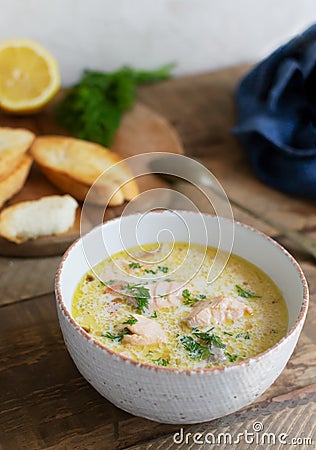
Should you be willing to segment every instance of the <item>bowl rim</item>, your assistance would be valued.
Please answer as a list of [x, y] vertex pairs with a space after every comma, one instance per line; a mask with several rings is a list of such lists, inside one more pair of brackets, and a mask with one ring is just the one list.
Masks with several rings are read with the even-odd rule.
[[[238, 367], [245, 367], [259, 361], [268, 354], [271, 353], [286, 342], [294, 334], [301, 324], [303, 324], [307, 313], [309, 302], [309, 290], [306, 278], [300, 266], [293, 256], [281, 245], [272, 238], [256, 228], [233, 219], [234, 224], [260, 235], [263, 238], [276, 247], [288, 258], [295, 268], [301, 281], [303, 288], [303, 297], [299, 314], [294, 324], [283, 337], [272, 346], [260, 353], [254, 356], [238, 362], [216, 367], [208, 368], [201, 368], [187, 369], [172, 367], [166, 367], [135, 360], [112, 350], [95, 339], [80, 326], [71, 315], [62, 298], [61, 285], [61, 276], [64, 264], [73, 248], [80, 243], [82, 239], [99, 228], [101, 228], [112, 222], [119, 222], [122, 218], [121, 216], [110, 219], [103, 223], [92, 229], [85, 235], [78, 238], [71, 244], [63, 255], [61, 260], [58, 266], [55, 278], [55, 295], [57, 304], [66, 318], [70, 323], [86, 340], [110, 355], [119, 359], [124, 363], [129, 363], [138, 367], [156, 371], [162, 371], [176, 374], [180, 373], [186, 375], [220, 372], [231, 370], [237, 370]], [[231, 220], [214, 214], [182, 210], [171, 210], [188, 214], [201, 214], [208, 217], [217, 218], [227, 222], [231, 222]], [[148, 214], [161, 214], [171, 212], [164, 210], [153, 210]], [[134, 213], [123, 216], [125, 218], [141, 215], [143, 213]]]

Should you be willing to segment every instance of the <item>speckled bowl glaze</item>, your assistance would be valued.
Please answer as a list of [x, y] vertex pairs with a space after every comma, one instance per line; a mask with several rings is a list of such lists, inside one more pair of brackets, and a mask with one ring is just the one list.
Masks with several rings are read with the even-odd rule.
[[[71, 315], [71, 304], [74, 291], [80, 279], [90, 268], [89, 263], [94, 265], [107, 257], [100, 239], [104, 239], [111, 255], [123, 249], [119, 231], [122, 224], [129, 232], [124, 234], [126, 247], [135, 245], [133, 234], [139, 215], [131, 215], [109, 221], [77, 240], [66, 252], [58, 269], [56, 280], [56, 298], [59, 321], [67, 348], [78, 369], [88, 382], [103, 396], [120, 408], [137, 416], [141, 416], [158, 422], [184, 424], [208, 421], [231, 413], [251, 403], [267, 389], [280, 374], [294, 350], [306, 316], [308, 305], [308, 287], [303, 273], [298, 264], [288, 252], [272, 239], [257, 230], [237, 222], [235, 224], [235, 236], [233, 252], [259, 267], [274, 280], [283, 293], [287, 304], [289, 315], [289, 325], [287, 335], [271, 348], [253, 358], [231, 365], [214, 369], [196, 370], [180, 370], [140, 363], [113, 352], [90, 337], [74, 320]], [[168, 211], [147, 213], [144, 218], [143, 231], [139, 237], [139, 244], [155, 242], [158, 228], [165, 229], [174, 226], [175, 215]], [[228, 232], [229, 221], [208, 215], [203, 215], [208, 233], [208, 243], [212, 246], [217, 246], [218, 219], [221, 227], [222, 243], [220, 247], [225, 250], [225, 236]], [[201, 238], [195, 227], [198, 214], [193, 212], [181, 212], [191, 233], [191, 242], [200, 243]], [[176, 240], [183, 241], [182, 231], [174, 232]]]

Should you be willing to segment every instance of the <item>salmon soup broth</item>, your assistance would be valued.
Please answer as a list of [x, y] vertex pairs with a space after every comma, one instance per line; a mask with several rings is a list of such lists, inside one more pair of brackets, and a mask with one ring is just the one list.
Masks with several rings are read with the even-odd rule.
[[178, 242], [173, 244], [164, 242], [158, 249], [156, 244], [150, 244], [120, 252], [98, 264], [82, 278], [76, 289], [72, 304], [72, 314], [77, 323], [93, 337], [111, 350], [136, 360], [154, 365], [185, 369], [210, 368], [238, 362], [256, 355], [271, 347], [286, 334], [288, 323], [287, 308], [281, 292], [274, 283], [264, 272], [240, 257], [231, 254], [222, 273], [215, 281], [208, 283], [208, 274], [217, 252], [216, 248]]

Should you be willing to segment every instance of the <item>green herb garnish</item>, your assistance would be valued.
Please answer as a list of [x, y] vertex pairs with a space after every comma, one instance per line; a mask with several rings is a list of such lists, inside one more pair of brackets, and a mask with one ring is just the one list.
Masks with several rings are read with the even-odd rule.
[[141, 265], [139, 263], [131, 262], [130, 261], [129, 266], [130, 268], [134, 269], [141, 268]]
[[180, 341], [183, 346], [188, 352], [191, 358], [194, 359], [200, 359], [205, 358], [211, 355], [211, 353], [208, 346], [200, 344], [200, 343], [191, 336], [182, 336], [181, 338], [180, 336]]
[[145, 269], [144, 272], [146, 273], [150, 273], [155, 275], [155, 274], [158, 272], [151, 269]]
[[202, 294], [200, 294], [196, 297], [193, 297], [191, 293], [190, 293], [188, 289], [185, 289], [182, 293], [182, 297], [186, 300], [182, 300], [185, 305], [189, 305], [192, 306], [201, 300], [206, 298], [206, 295]]
[[229, 354], [231, 353], [225, 352], [225, 354], [228, 358], [230, 362], [235, 362], [237, 358], [237, 357], [238, 356], [234, 355]]
[[188, 289], [184, 289], [186, 290], [183, 290], [182, 295], [185, 299], [190, 300], [191, 296], [191, 294]]
[[184, 347], [189, 353], [190, 357], [194, 359], [199, 359], [206, 358], [210, 356], [214, 356], [214, 353], [212, 353], [212, 346], [215, 345], [221, 349], [225, 349], [226, 345], [221, 341], [220, 337], [213, 333], [214, 326], [208, 330], [202, 332], [197, 328], [193, 328], [192, 331], [193, 336], [184, 336], [180, 337], [180, 341]]
[[196, 297], [192, 297], [192, 296], [188, 289], [185, 289], [182, 293], [182, 297], [184, 298], [183, 302], [185, 305], [189, 305], [191, 306], [197, 303], [200, 299]]
[[257, 295], [251, 291], [248, 290], [248, 291], [244, 289], [240, 286], [239, 285], [235, 285], [235, 286], [237, 290], [238, 295], [244, 298], [261, 298], [261, 296]]
[[224, 331], [223, 334], [230, 336], [233, 336], [233, 333], [228, 332]]
[[169, 269], [167, 266], [158, 266], [158, 270], [164, 273], [168, 273]]
[[238, 333], [236, 336], [236, 338], [243, 338], [247, 340], [251, 339], [250, 338], [249, 332], [247, 331], [248, 332]]
[[158, 266], [156, 270], [150, 269], [145, 269], [144, 272], [146, 273], [150, 273], [155, 275], [159, 272], [158, 271], [165, 273], [168, 273], [169, 269], [167, 266]]
[[126, 321], [122, 323], [124, 324], [128, 324], [132, 325], [136, 323], [138, 321], [137, 318], [133, 317], [135, 316], [130, 315]]
[[224, 349], [226, 346], [222, 341], [221, 343], [220, 337], [211, 332], [214, 328], [213, 326], [212, 328], [204, 332], [200, 332], [197, 328], [192, 329], [192, 334], [197, 337], [201, 339], [202, 341], [210, 346], [214, 343], [216, 345], [220, 348]]
[[154, 361], [157, 365], [161, 366], [165, 366], [169, 365], [169, 360], [165, 359], [164, 359], [160, 357], [161, 358], [155, 359], [157, 360], [152, 360], [153, 363]]
[[136, 94], [136, 87], [141, 84], [154, 82], [169, 79], [174, 65], [170, 64], [162, 67], [154, 71], [141, 71], [133, 69], [129, 67], [124, 67], [117, 71], [109, 73], [85, 70], [79, 82], [68, 91], [65, 97], [57, 107], [56, 115], [57, 121], [71, 132], [76, 137], [99, 143], [108, 147], [112, 142], [114, 135], [120, 124], [123, 113], [132, 107]]
[[150, 317], [153, 318], [157, 318], [157, 313], [155, 310]]
[[125, 327], [116, 335], [115, 335], [112, 333], [108, 332], [104, 334], [101, 334], [102, 337], [105, 337], [110, 339], [113, 341], [117, 342], [121, 342], [124, 336], [125, 335], [129, 333], [129, 330]]
[[144, 312], [144, 309], [148, 307], [148, 299], [143, 297], [136, 297], [137, 304], [137, 308], [140, 312]]
[[137, 303], [137, 309], [142, 312], [144, 312], [144, 308], [148, 308], [148, 300], [150, 297], [150, 293], [149, 289], [139, 284], [133, 285], [128, 284], [128, 285], [124, 287], [124, 290], [128, 291], [128, 295], [134, 296]]

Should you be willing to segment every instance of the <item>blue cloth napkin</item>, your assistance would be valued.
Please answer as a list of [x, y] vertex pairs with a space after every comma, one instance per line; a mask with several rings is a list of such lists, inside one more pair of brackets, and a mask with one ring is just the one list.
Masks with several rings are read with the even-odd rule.
[[237, 108], [237, 125], [232, 131], [239, 139], [246, 151], [257, 175], [264, 182], [284, 192], [316, 198], [316, 25], [313, 25], [302, 34], [296, 37], [285, 45], [280, 47], [248, 73], [238, 86], [236, 94]]

